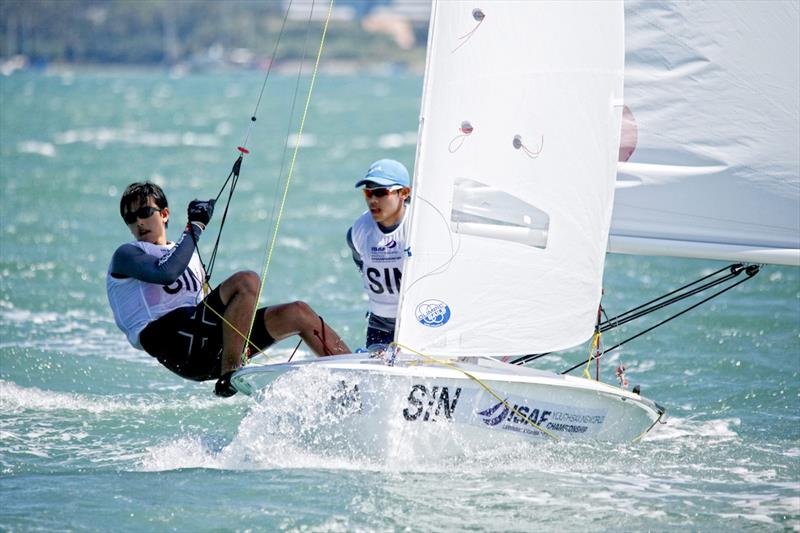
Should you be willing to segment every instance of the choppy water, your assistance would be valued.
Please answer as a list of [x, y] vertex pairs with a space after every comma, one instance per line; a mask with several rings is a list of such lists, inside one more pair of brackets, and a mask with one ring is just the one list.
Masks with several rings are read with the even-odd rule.
[[[606, 380], [620, 359], [627, 365], [629, 378], [670, 411], [670, 419], [637, 445], [531, 442], [491, 449], [465, 449], [460, 457], [433, 459], [429, 446], [409, 444], [406, 453], [389, 459], [351, 445], [332, 416], [305, 395], [321, 385], [314, 373], [282, 384], [262, 406], [240, 395], [224, 402], [212, 396], [210, 384], [184, 382], [128, 346], [107, 308], [103, 277], [111, 252], [129, 236], [118, 215], [118, 195], [130, 181], [153, 178], [166, 188], [175, 216], [191, 198], [215, 196], [235, 157], [261, 84], [260, 74], [195, 75], [175, 80], [160, 72], [87, 72], [71, 74], [20, 73], [1, 79], [0, 141], [0, 530], [238, 531], [282, 529], [312, 531], [410, 530], [420, 531], [643, 530], [799, 530], [800, 518], [800, 271], [769, 266], [753, 281], [613, 355], [603, 366]], [[372, 160], [388, 155], [413, 164], [421, 78], [406, 75], [322, 76], [317, 87], [266, 288], [265, 303], [299, 298], [312, 303], [354, 348], [363, 342], [365, 301], [344, 240], [345, 231], [364, 206], [351, 186]], [[274, 76], [263, 102], [218, 259], [216, 282], [239, 268], [261, 270], [270, 233], [284, 147], [298, 132], [288, 119], [295, 79]], [[614, 256], [607, 261], [605, 305], [613, 314], [721, 267], [721, 263]], [[545, 361], [546, 368], [562, 369], [585, 353], [581, 350]], [[294, 346], [288, 342], [271, 350], [276, 357], [286, 356]], [[607, 335], [606, 345], [622, 338], [624, 332]]]

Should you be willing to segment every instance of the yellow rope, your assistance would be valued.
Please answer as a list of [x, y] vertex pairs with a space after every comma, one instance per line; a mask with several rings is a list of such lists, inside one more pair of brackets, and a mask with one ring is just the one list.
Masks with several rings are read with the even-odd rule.
[[533, 427], [554, 440], [559, 441], [559, 437], [546, 430], [532, 421], [525, 415], [519, 412], [516, 408], [511, 406], [507, 401], [496, 393], [479, 378], [464, 369], [460, 368], [449, 360], [438, 359], [421, 353], [406, 346], [393, 342], [392, 345], [402, 348], [426, 359], [431, 363], [449, 367], [462, 373], [470, 379], [474, 381], [516, 415]]
[[[210, 288], [207, 282], [203, 282], [203, 294], [204, 296], [202, 302], [208, 310], [209, 310], [214, 314], [221, 319], [222, 322], [245, 340], [245, 344], [244, 351], [246, 352], [248, 345], [254, 347], [254, 352], [258, 353], [262, 352], [262, 349], [256, 345], [250, 340], [250, 336], [243, 333], [220, 314], [217, 310], [210, 306], [206, 300], [206, 296], [210, 293]], [[253, 325], [251, 321], [251, 330]]]
[[588, 379], [592, 379], [591, 374], [589, 371], [589, 367], [591, 363], [595, 358], [595, 352], [599, 344], [600, 338], [600, 331], [595, 331], [590, 349], [589, 357], [582, 373], [582, 377]]
[[[585, 368], [582, 373], [582, 377], [589, 379], [593, 379], [589, 371], [589, 367], [592, 360], [595, 360], [595, 353], [598, 347], [601, 334], [597, 330], [594, 334], [590, 350], [590, 354]], [[651, 425], [631, 441], [633, 443], [637, 443], [661, 420], [663, 413], [658, 415], [658, 417]]]
[[[260, 299], [267, 281], [267, 277], [281, 222], [289, 189], [292, 179], [296, 161], [300, 146], [301, 139], [315, 83], [326, 36], [331, 17], [334, 0], [330, 0], [328, 9], [312, 75], [306, 99], [298, 133], [280, 205], [266, 259], [261, 276], [261, 280], [254, 310], [248, 332], [252, 331]], [[246, 351], [242, 355], [242, 363], [247, 364]], [[251, 344], [248, 333], [246, 339], [247, 343]]]

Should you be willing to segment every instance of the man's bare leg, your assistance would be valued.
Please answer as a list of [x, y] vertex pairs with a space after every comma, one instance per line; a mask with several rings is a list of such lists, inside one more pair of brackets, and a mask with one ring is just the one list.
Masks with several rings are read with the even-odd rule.
[[[223, 344], [221, 370], [222, 375], [241, 367], [241, 356], [244, 350], [245, 339], [248, 335], [253, 313], [255, 309], [259, 285], [259, 278], [256, 273], [249, 271], [235, 273], [219, 286], [220, 296], [223, 303], [227, 306], [223, 316], [227, 322], [223, 327], [222, 340]], [[227, 323], [236, 328], [234, 330]]]
[[316, 355], [320, 356], [350, 353], [350, 350], [335, 331], [322, 321], [321, 317], [307, 304], [301, 300], [289, 303], [269, 306], [264, 316], [265, 326], [269, 334], [276, 340], [281, 340], [292, 335], [299, 335]]

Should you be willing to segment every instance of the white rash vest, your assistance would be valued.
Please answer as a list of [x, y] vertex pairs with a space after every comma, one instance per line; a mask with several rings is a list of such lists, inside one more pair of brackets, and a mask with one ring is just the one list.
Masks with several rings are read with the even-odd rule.
[[[177, 308], [196, 305], [202, 300], [202, 286], [204, 278], [204, 271], [199, 257], [195, 250], [186, 268], [173, 283], [166, 285], [146, 282], [132, 277], [116, 278], [112, 276], [110, 268], [107, 277], [107, 294], [117, 325], [126, 335], [131, 345], [139, 350], [143, 349], [139, 341], [139, 335], [146, 325]], [[163, 257], [176, 247], [175, 243], [168, 243], [164, 245], [157, 245], [145, 242], [135, 241], [130, 243], [154, 257], [154, 261]]]
[[350, 232], [353, 246], [363, 262], [361, 269], [362, 277], [369, 300], [369, 312], [380, 317], [396, 318], [404, 260], [409, 253], [406, 245], [407, 231], [407, 221], [409, 217], [405, 216], [402, 222], [391, 233], [383, 233], [368, 210], [355, 221]]

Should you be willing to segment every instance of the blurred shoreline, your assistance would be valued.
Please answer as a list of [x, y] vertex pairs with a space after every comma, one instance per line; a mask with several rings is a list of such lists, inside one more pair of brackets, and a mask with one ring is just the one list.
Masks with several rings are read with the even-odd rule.
[[131, 2], [127, 0], [106, 0], [100, 3], [92, 0], [1, 0], [0, 9], [0, 74], [9, 75], [20, 70], [113, 69], [165, 69], [178, 75], [199, 72], [227, 72], [243, 70], [297, 72], [299, 63], [313, 65], [324, 33], [321, 70], [330, 74], [351, 74], [363, 72], [423, 72], [430, 8], [430, 0], [338, 0], [329, 12], [321, 3], [285, 0], [255, 3], [247, 0], [183, 0], [179, 2]]
[[[244, 66], [224, 63], [200, 66], [180, 63], [173, 65], [118, 63], [104, 63], [32, 62], [24, 56], [16, 56], [0, 60], [0, 76], [9, 76], [19, 73], [29, 72], [57, 75], [92, 72], [166, 72], [170, 77], [178, 78], [193, 74], [226, 75], [238, 73], [266, 73], [270, 65]], [[425, 66], [424, 50], [418, 58], [410, 62], [377, 61], [373, 62], [353, 61], [332, 59], [327, 62], [323, 56], [319, 66], [319, 74], [340, 76], [365, 75], [391, 76], [398, 75], [423, 75]], [[308, 60], [303, 64], [299, 61], [284, 61], [275, 64], [271, 71], [277, 74], [296, 76], [301, 67], [305, 75], [311, 75], [313, 64], [312, 60]]]

